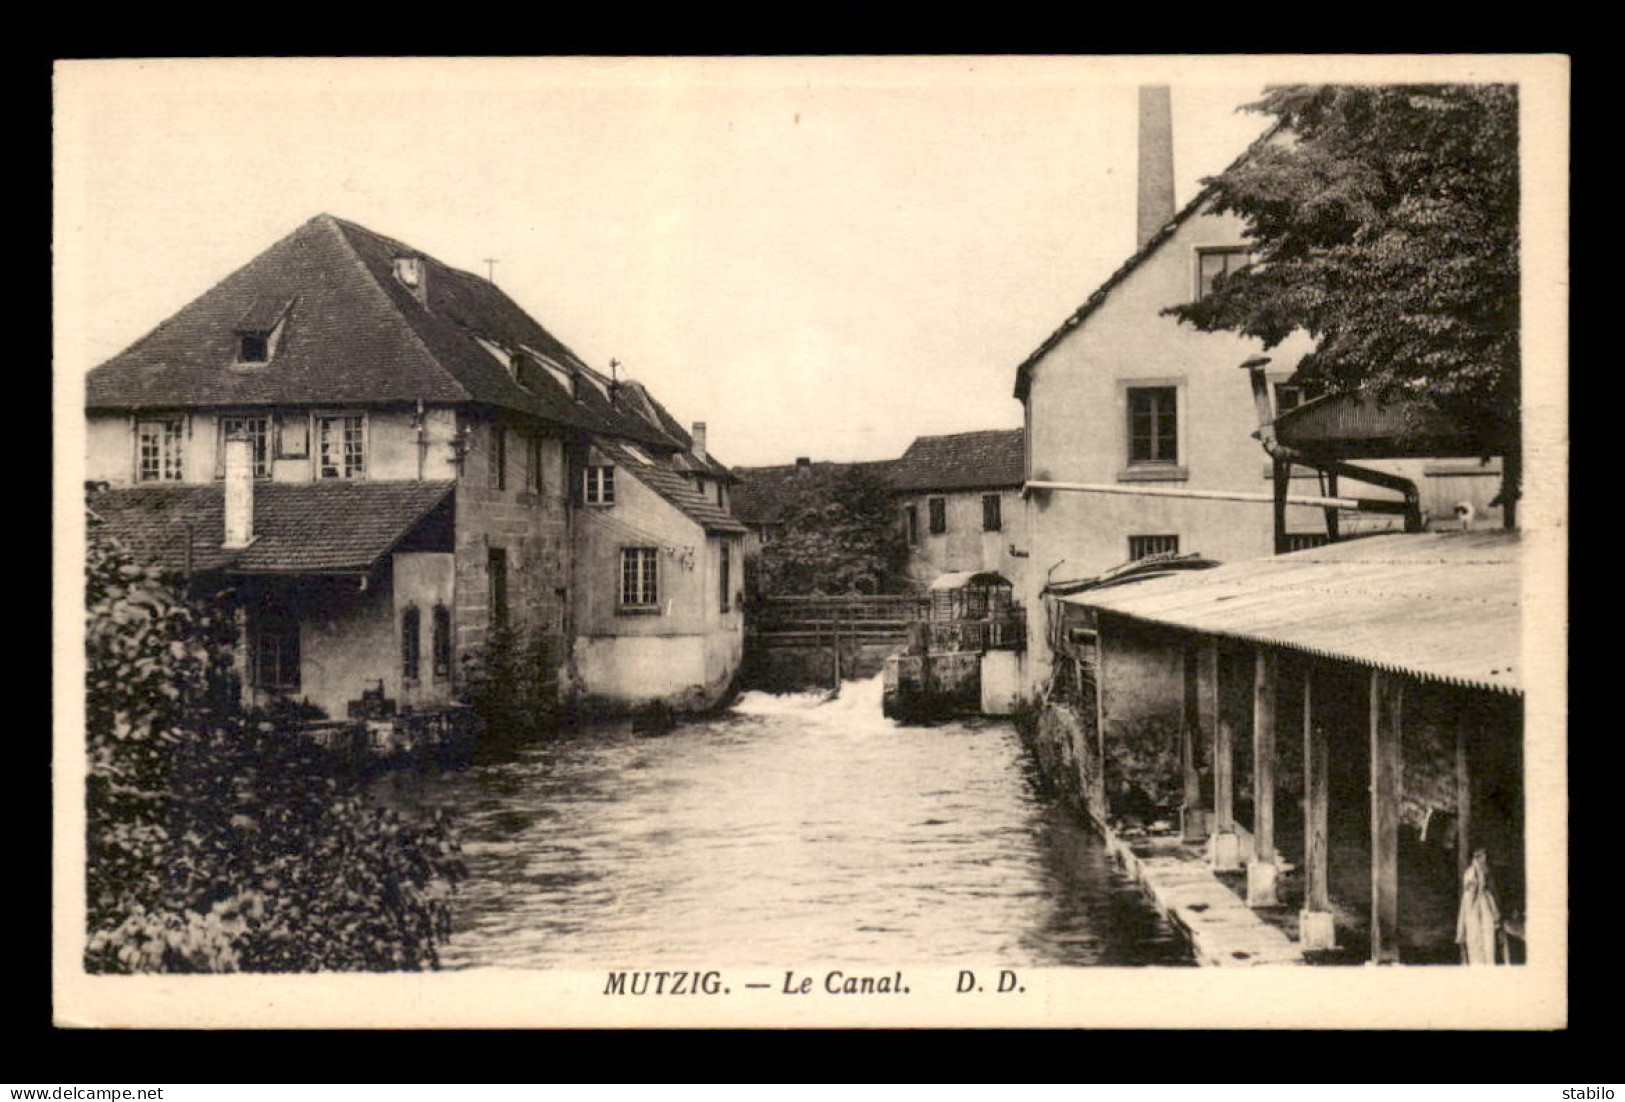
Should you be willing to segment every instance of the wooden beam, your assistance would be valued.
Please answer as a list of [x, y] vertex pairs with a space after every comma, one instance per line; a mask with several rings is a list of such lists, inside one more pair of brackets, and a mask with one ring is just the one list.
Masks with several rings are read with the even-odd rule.
[[1289, 549], [1286, 528], [1286, 508], [1288, 492], [1290, 484], [1290, 462], [1276, 457], [1272, 462], [1272, 478], [1274, 553], [1278, 555], [1286, 553]]
[[[1336, 542], [1339, 538], [1340, 526], [1340, 511], [1333, 507], [1327, 507], [1324, 511], [1328, 539], [1332, 542]], [[1326, 472], [1326, 497], [1335, 498], [1339, 496], [1338, 485], [1338, 473], [1334, 470]]]
[[1239, 866], [1239, 844], [1234, 815], [1234, 757], [1232, 727], [1224, 717], [1221, 698], [1220, 651], [1216, 639], [1210, 638], [1206, 646], [1209, 695], [1211, 711], [1210, 727], [1213, 731], [1214, 824], [1210, 846], [1212, 866], [1219, 869], [1233, 869]]
[[1188, 640], [1183, 649], [1183, 706], [1181, 716], [1180, 742], [1182, 777], [1182, 839], [1188, 842], [1204, 841], [1208, 835], [1206, 816], [1203, 812], [1199, 770], [1198, 765], [1200, 729], [1200, 655], [1194, 640]]
[[1471, 773], [1469, 764], [1467, 737], [1469, 725], [1459, 711], [1451, 710], [1455, 741], [1455, 779], [1457, 810], [1457, 830], [1458, 878], [1464, 873], [1471, 862], [1472, 794]]
[[1374, 964], [1399, 962], [1398, 841], [1403, 687], [1398, 677], [1373, 669], [1370, 688], [1371, 846], [1371, 959]]
[[1095, 682], [1096, 746], [1096, 790], [1090, 798], [1092, 813], [1102, 825], [1110, 822], [1110, 805], [1106, 775], [1106, 722], [1105, 693], [1107, 654], [1105, 622], [1097, 622]]
[[1305, 789], [1304, 806], [1304, 899], [1299, 918], [1300, 944], [1305, 951], [1335, 949], [1335, 926], [1329, 899], [1329, 852], [1328, 829], [1329, 785], [1329, 743], [1324, 726], [1315, 723], [1313, 705], [1313, 664], [1306, 659], [1303, 668], [1302, 706], [1302, 728]]
[[1247, 903], [1253, 907], [1269, 907], [1278, 905], [1276, 885], [1277, 873], [1274, 831], [1275, 755], [1276, 654], [1271, 648], [1260, 646], [1255, 649], [1253, 699], [1254, 854], [1248, 864]]

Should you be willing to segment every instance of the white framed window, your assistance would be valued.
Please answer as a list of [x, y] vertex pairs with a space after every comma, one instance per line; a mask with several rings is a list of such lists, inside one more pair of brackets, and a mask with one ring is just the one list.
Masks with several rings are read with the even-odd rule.
[[276, 457], [280, 459], [300, 459], [307, 458], [309, 454], [310, 421], [308, 412], [300, 412], [279, 414], [277, 418], [276, 449]]
[[298, 619], [280, 607], [260, 610], [256, 618], [253, 649], [255, 686], [262, 691], [281, 693], [297, 692], [300, 688], [300, 633]]
[[946, 507], [946, 499], [939, 497], [928, 498], [928, 528], [931, 535], [944, 534], [947, 530]]
[[1132, 386], [1127, 388], [1128, 423], [1127, 427], [1128, 447], [1127, 460], [1130, 465], [1149, 464], [1177, 464], [1179, 460], [1178, 407], [1178, 387], [1170, 386]]
[[366, 472], [366, 419], [364, 414], [323, 414], [315, 417], [316, 441], [316, 474], [319, 479], [364, 479]]
[[659, 603], [659, 574], [658, 547], [623, 547], [622, 552], [619, 603], [623, 608], [656, 608]]
[[607, 465], [590, 465], [585, 468], [583, 500], [590, 505], [612, 505], [615, 501], [615, 484], [614, 479], [615, 467]]
[[182, 481], [183, 475], [184, 417], [138, 420], [136, 425], [137, 461], [137, 481]]
[[224, 478], [226, 440], [235, 433], [244, 433], [250, 438], [254, 478], [265, 479], [270, 477], [270, 430], [271, 418], [264, 414], [225, 414], [218, 419], [215, 478]]

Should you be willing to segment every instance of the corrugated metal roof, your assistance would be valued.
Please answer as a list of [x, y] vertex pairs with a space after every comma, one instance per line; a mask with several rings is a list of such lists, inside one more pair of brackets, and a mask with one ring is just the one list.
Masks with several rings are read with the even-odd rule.
[[1084, 591], [1061, 600], [1114, 614], [1220, 636], [1262, 642], [1432, 680], [1521, 693], [1521, 546], [1516, 532], [1486, 531], [1372, 537], [1104, 590]]

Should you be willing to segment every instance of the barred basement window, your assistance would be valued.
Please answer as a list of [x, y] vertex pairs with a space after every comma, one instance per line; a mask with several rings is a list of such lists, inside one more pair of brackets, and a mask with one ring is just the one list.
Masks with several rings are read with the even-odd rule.
[[364, 477], [366, 468], [365, 449], [365, 420], [363, 415], [340, 415], [317, 417], [318, 477], [323, 479], [334, 478], [354, 479]]
[[628, 547], [622, 549], [622, 567], [620, 587], [620, 605], [627, 607], [652, 607], [658, 605], [658, 549], [653, 547]]
[[1177, 553], [1179, 549], [1179, 537], [1175, 535], [1138, 535], [1129, 537], [1129, 559], [1134, 560], [1142, 559], [1153, 555]]
[[436, 678], [448, 678], [451, 670], [451, 619], [449, 608], [443, 604], [436, 604], [432, 611], [432, 665], [433, 673]]
[[139, 421], [136, 427], [138, 460], [137, 481], [182, 481], [182, 467], [183, 421], [179, 417], [170, 419]]
[[401, 645], [403, 678], [409, 682], [418, 681], [420, 674], [420, 613], [417, 605], [409, 605], [402, 611]]
[[942, 534], [946, 532], [946, 502], [944, 498], [928, 498], [929, 520], [929, 533], [934, 534]]
[[1326, 546], [1330, 541], [1329, 535], [1323, 532], [1313, 532], [1309, 533], [1287, 533], [1286, 538], [1288, 552], [1293, 552]]
[[982, 501], [983, 509], [983, 531], [1002, 531], [1001, 500], [998, 494], [983, 495]]

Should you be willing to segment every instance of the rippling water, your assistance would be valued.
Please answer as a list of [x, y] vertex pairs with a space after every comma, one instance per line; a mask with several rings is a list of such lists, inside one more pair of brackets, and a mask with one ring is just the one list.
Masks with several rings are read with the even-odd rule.
[[511, 761], [443, 774], [392, 773], [378, 793], [386, 801], [452, 808], [459, 813], [471, 878], [462, 888], [453, 937], [443, 956], [446, 967], [595, 968], [652, 964], [761, 965], [822, 961], [893, 966], [980, 961], [1009, 966], [1188, 964], [1184, 943], [1112, 866], [1095, 836], [1035, 786], [1029, 758], [1009, 723], [973, 721], [926, 728], [900, 727], [881, 717], [878, 680], [847, 684], [838, 700], [747, 693], [730, 713], [653, 739], [610, 727], [528, 749]]

